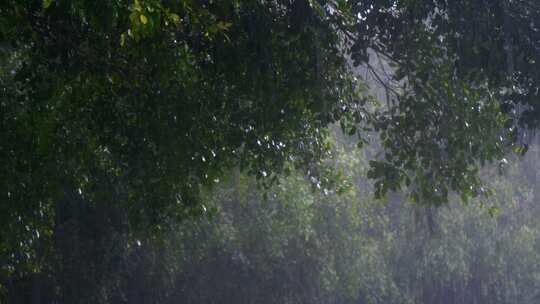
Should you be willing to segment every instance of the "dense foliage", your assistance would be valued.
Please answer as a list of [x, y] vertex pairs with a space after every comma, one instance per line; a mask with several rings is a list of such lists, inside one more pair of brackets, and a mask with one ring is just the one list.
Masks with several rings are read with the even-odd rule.
[[[288, 185], [289, 172], [307, 176], [313, 188], [329, 193], [345, 191], [332, 166], [326, 168], [318, 163], [330, 156], [331, 141], [327, 127], [336, 123], [362, 145], [372, 136], [380, 137], [378, 153], [372, 154], [366, 174], [373, 180], [376, 198], [401, 189], [417, 204], [442, 205], [456, 192], [465, 200], [490, 193], [478, 174], [482, 165], [495, 162], [504, 168], [509, 150], [523, 155], [530, 145], [530, 131], [538, 128], [539, 30], [540, 7], [532, 0], [462, 0], [356, 1], [334, 0], [217, 1], [169, 0], [99, 1], [81, 0], [10, 0], [0, 3], [0, 287], [4, 296], [8, 286], [23, 286], [29, 279], [37, 290], [51, 290], [65, 302], [105, 297], [98, 301], [125, 301], [107, 298], [127, 280], [108, 275], [126, 268], [138, 240], [168, 242], [165, 232], [180, 221], [220, 211], [229, 216], [248, 217], [240, 212], [254, 212], [254, 219], [268, 211], [257, 198], [243, 201], [254, 202], [256, 211], [245, 206], [233, 212], [209, 198], [216, 184], [229, 182], [231, 170], [272, 190], [279, 181]], [[286, 213], [286, 204], [296, 204], [297, 197], [276, 199]], [[218, 220], [207, 229], [225, 229]], [[369, 92], [381, 91], [378, 104]], [[307, 200], [315, 195], [306, 190], [303, 194]], [[78, 293], [83, 285], [88, 295]], [[305, 274], [316, 281], [318, 275]]]
[[15, 270], [36, 272], [53, 253], [66, 260], [71, 253], [73, 230], [80, 218], [79, 213], [93, 213], [85, 221], [102, 229], [89, 237], [98, 243], [115, 231], [126, 229], [135, 234], [158, 229], [163, 220], [203, 214], [208, 209], [198, 195], [221, 178], [223, 172], [236, 165], [256, 175], [270, 177], [281, 171], [283, 162], [293, 158], [299, 166], [319, 157], [325, 151], [324, 134], [326, 125], [339, 119], [359, 98], [340, 51], [341, 39], [330, 23], [306, 2], [285, 3], [241, 1], [196, 2], [186, 1], [162, 2], [158, 1], [5, 1], [0, 5], [0, 25], [2, 64], [1, 75], [2, 87], [0, 147], [0, 222], [2, 226], [0, 252], [3, 273], [7, 276]]
[[[219, 185], [208, 200], [220, 211], [215, 217], [192, 219], [179, 224], [169, 223], [165, 237], [140, 239], [130, 244], [125, 252], [114, 246], [118, 239], [109, 239], [103, 243], [108, 249], [103, 260], [97, 260], [94, 251], [82, 252], [82, 258], [89, 263], [78, 265], [80, 272], [61, 274], [69, 277], [69, 288], [86, 287], [64, 297], [64, 302], [107, 303], [178, 303], [179, 299], [184, 303], [439, 303], [447, 304], [488, 303], [538, 303], [540, 282], [540, 227], [538, 221], [538, 180], [529, 174], [538, 170], [538, 146], [522, 163], [507, 167], [507, 178], [501, 178], [492, 172], [483, 172], [484, 177], [492, 177], [493, 195], [489, 201], [477, 201], [465, 206], [453, 199], [447, 207], [435, 208], [406, 204], [402, 195], [394, 193], [384, 202], [373, 200], [365, 175], [368, 165], [363, 152], [346, 146], [333, 151], [332, 165], [346, 176], [349, 185], [341, 195], [328, 190], [312, 191], [312, 182], [302, 174], [294, 173], [266, 191], [257, 190], [256, 181], [249, 176], [237, 174], [230, 180]], [[14, 281], [13, 302], [25, 296], [31, 298], [31, 285], [29, 281]], [[96, 276], [101, 267], [107, 269], [106, 276]], [[83, 282], [69, 275], [85, 274]]]
[[[535, 129], [538, 123], [539, 73], [540, 55], [539, 24], [540, 8], [535, 1], [485, 1], [481, 0], [383, 1], [356, 1], [353, 11], [361, 16], [354, 32], [353, 57], [358, 63], [366, 62], [368, 56], [382, 57], [389, 65], [383, 77], [375, 77], [387, 93], [389, 105], [376, 124], [387, 154], [374, 165], [371, 176], [377, 180], [377, 189], [384, 194], [389, 189], [398, 189], [403, 185], [412, 185], [411, 192], [414, 200], [434, 204], [446, 203], [450, 190], [458, 190], [464, 197], [485, 194], [486, 190], [478, 178], [478, 163], [500, 161], [509, 148], [521, 153], [525, 152], [531, 137], [527, 130]], [[377, 67], [367, 62], [369, 70], [374, 71]]]
[[[353, 185], [346, 194], [310, 191], [310, 182], [301, 176], [294, 175], [272, 190], [267, 198], [261, 197], [247, 177], [241, 181], [239, 198], [227, 188], [216, 193], [221, 212], [214, 220], [187, 224], [171, 236], [169, 246], [181, 250], [170, 261], [175, 265], [183, 265], [171, 275], [160, 278], [172, 283], [173, 288], [154, 293], [162, 295], [165, 303], [181, 297], [196, 303], [358, 303], [538, 303], [540, 281], [540, 227], [538, 223], [538, 193], [534, 193], [539, 180], [528, 173], [537, 171], [538, 149], [535, 145], [533, 154], [521, 163], [507, 168], [507, 178], [499, 178], [495, 172], [484, 172], [482, 176], [492, 178], [493, 195], [489, 201], [479, 200], [463, 207], [456, 198], [447, 207], [435, 208], [406, 204], [402, 195], [392, 194], [386, 202], [372, 200], [365, 176], [367, 165], [363, 153], [349, 149], [337, 153], [333, 165], [346, 174]], [[157, 259], [147, 264], [148, 269], [170, 270], [167, 262]], [[148, 256], [160, 254], [144, 246]], [[176, 294], [167, 294], [167, 290], [181, 291]]]

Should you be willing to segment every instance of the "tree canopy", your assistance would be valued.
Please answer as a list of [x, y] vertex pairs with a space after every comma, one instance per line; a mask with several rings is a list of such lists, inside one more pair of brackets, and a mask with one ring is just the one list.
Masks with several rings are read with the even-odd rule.
[[[0, 259], [8, 262], [0, 269], [6, 277], [19, 267], [39, 272], [40, 257], [49, 255], [52, 243], [69, 245], [66, 234], [74, 217], [93, 209], [92, 222], [105, 223], [100, 235], [122, 229], [135, 233], [156, 233], [169, 218], [182, 219], [206, 213], [211, 208], [203, 201], [204, 192], [229, 176], [234, 166], [259, 178], [263, 184], [270, 184], [293, 166], [305, 170], [317, 188], [332, 182], [314, 165], [329, 154], [328, 125], [338, 124], [361, 144], [376, 135], [382, 151], [372, 159], [368, 176], [374, 180], [376, 196], [381, 197], [391, 191], [404, 190], [417, 202], [438, 205], [447, 202], [450, 192], [460, 193], [464, 199], [488, 193], [477, 172], [484, 163], [506, 162], [505, 155], [512, 151], [522, 154], [527, 150], [531, 132], [538, 128], [538, 96], [540, 43], [539, 24], [540, 8], [535, 1], [429, 0], [389, 1], [302, 0], [248, 1], [141, 0], [127, 1], [7, 0], [0, 3], [0, 81], [2, 98], [0, 102]], [[384, 92], [385, 98], [378, 100], [371, 93], [374, 88]]]

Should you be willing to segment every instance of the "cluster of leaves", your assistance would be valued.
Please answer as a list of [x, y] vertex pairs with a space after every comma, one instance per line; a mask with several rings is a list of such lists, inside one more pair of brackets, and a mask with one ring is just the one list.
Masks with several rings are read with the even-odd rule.
[[373, 65], [373, 54], [381, 57], [390, 67], [387, 77], [376, 76], [377, 83], [387, 92], [388, 107], [380, 113], [376, 126], [387, 155], [374, 162], [370, 175], [377, 181], [377, 193], [381, 195], [411, 184], [409, 189], [414, 200], [439, 204], [447, 202], [449, 193], [453, 190], [462, 194], [464, 198], [485, 194], [486, 190], [478, 178], [478, 168], [486, 162], [500, 161], [512, 148], [524, 153], [529, 141], [527, 129], [535, 129], [537, 125], [539, 73], [538, 68], [540, 52], [538, 19], [540, 8], [534, 1], [494, 1], [472, 0], [448, 1], [372, 1], [357, 1], [351, 8], [362, 20], [349, 35], [352, 54], [356, 64], [365, 64], [373, 74], [381, 74]]
[[[107, 223], [115, 228], [101, 230], [91, 237], [96, 244], [121, 237], [129, 244], [139, 235], [154, 235], [169, 221], [202, 215], [212, 208], [200, 198], [234, 167], [264, 180], [278, 180], [288, 166], [308, 168], [313, 187], [332, 192], [332, 170], [314, 165], [328, 154], [328, 124], [340, 123], [343, 129], [363, 142], [365, 123], [381, 136], [382, 156], [371, 163], [370, 177], [375, 180], [376, 197], [406, 187], [415, 201], [438, 205], [447, 202], [450, 192], [457, 191], [465, 198], [487, 193], [478, 175], [481, 164], [500, 160], [513, 147], [521, 153], [527, 150], [526, 130], [538, 127], [539, 42], [538, 5], [532, 0], [509, 1], [459, 0], [362, 1], [284, 0], [264, 1], [118, 0], [114, 1], [66, 0], [11, 0], [0, 3], [0, 224], [0, 273], [3, 286], [6, 278], [51, 268], [58, 272], [69, 259], [81, 260], [70, 248], [79, 241], [69, 231], [85, 226], [84, 211], [92, 215], [87, 223]], [[366, 103], [365, 85], [350, 72], [350, 60], [370, 72], [387, 93], [387, 105], [378, 109]], [[385, 80], [373, 69], [373, 55], [382, 56], [392, 70]]]
[[[168, 262], [148, 262], [145, 274], [152, 269], [168, 270], [173, 265], [179, 268], [160, 278], [170, 283], [154, 296], [163, 295], [162, 303], [174, 302], [179, 298], [195, 303], [248, 303], [252, 301], [260, 303], [527, 303], [537, 303], [540, 283], [539, 245], [540, 227], [535, 219], [539, 211], [536, 205], [538, 180], [530, 179], [526, 172], [537, 169], [538, 154], [534, 154], [522, 163], [507, 167], [507, 177], [503, 178], [492, 172], [482, 172], [483, 177], [490, 178], [494, 192], [489, 201], [479, 200], [463, 206], [456, 197], [444, 208], [429, 208], [416, 204], [405, 204], [403, 195], [393, 194], [384, 204], [371, 198], [371, 187], [365, 188], [365, 172], [369, 165], [360, 152], [345, 148], [334, 151], [333, 165], [357, 183], [345, 194], [310, 192], [310, 180], [295, 173], [270, 190], [265, 199], [250, 177], [243, 176], [236, 185], [239, 189], [229, 186], [217, 190], [214, 199], [221, 212], [211, 220], [189, 222], [174, 231], [167, 246], [175, 248], [177, 256], [164, 254], [169, 258]], [[148, 256], [160, 255], [160, 251], [146, 248]]]
[[[126, 211], [131, 232], [157, 228], [166, 219], [201, 215], [208, 209], [200, 199], [201, 191], [219, 181], [228, 168], [239, 165], [258, 177], [274, 176], [281, 171], [285, 160], [294, 159], [296, 164], [305, 164], [320, 158], [326, 151], [324, 127], [340, 119], [360, 97], [340, 51], [341, 37], [318, 2], [310, 1], [162, 1], [155, 0], [119, 1], [13, 1], [0, 4], [0, 38], [2, 98], [0, 105], [0, 220], [2, 230], [0, 242], [0, 259], [7, 262], [2, 270], [9, 273], [30, 261], [46, 259], [58, 231], [65, 230], [73, 205], [82, 200], [92, 209], [103, 210], [120, 209]], [[47, 244], [40, 254], [36, 252], [37, 243]], [[37, 266], [27, 266], [37, 272]]]
[[[538, 166], [538, 147], [533, 147], [534, 156], [528, 157], [525, 162], [507, 167], [508, 178], [500, 178], [496, 172], [484, 172], [482, 176], [492, 178], [493, 200], [483, 206], [480, 201], [464, 206], [454, 199], [447, 207], [429, 208], [416, 204], [405, 204], [401, 194], [392, 194], [384, 204], [371, 198], [372, 189], [364, 178], [369, 166], [363, 152], [345, 145], [333, 150], [331, 164], [337, 171], [341, 171], [353, 186], [343, 194], [312, 190], [312, 180], [300, 172], [294, 172], [266, 191], [257, 190], [257, 180], [250, 176], [236, 171], [234, 178], [220, 185], [207, 198], [219, 211], [214, 217], [190, 219], [179, 224], [170, 222], [166, 234], [158, 239], [147, 238], [129, 242], [128, 250], [120, 257], [115, 249], [105, 252], [106, 260], [121, 259], [124, 267], [109, 269], [104, 276], [91, 276], [107, 262], [87, 256], [97, 269], [85, 265], [86, 282], [77, 281], [73, 276], [70, 288], [77, 288], [77, 284], [86, 283], [76, 294], [63, 295], [66, 301], [90, 303], [176, 303], [180, 300], [187, 303], [446, 303], [537, 303], [540, 273], [538, 209], [538, 180], [531, 179]], [[111, 244], [119, 241], [110, 239], [101, 244]], [[21, 289], [30, 285], [18, 284]]]

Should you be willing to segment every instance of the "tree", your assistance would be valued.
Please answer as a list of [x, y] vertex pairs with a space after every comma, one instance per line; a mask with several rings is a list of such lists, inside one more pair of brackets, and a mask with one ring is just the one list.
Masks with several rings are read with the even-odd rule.
[[457, 191], [465, 198], [487, 193], [478, 177], [479, 164], [500, 161], [512, 149], [523, 155], [531, 139], [529, 131], [537, 128], [538, 97], [538, 26], [535, 20], [540, 11], [535, 1], [442, 1], [358, 1], [352, 9], [362, 19], [351, 34], [353, 59], [359, 64], [367, 61], [369, 71], [376, 72], [367, 59], [370, 49], [394, 67], [388, 81], [382, 81], [381, 85], [388, 93], [389, 104], [376, 123], [386, 155], [372, 165], [371, 175], [376, 181], [378, 193], [382, 194], [409, 184], [413, 200], [439, 204], [446, 202], [450, 191]]
[[[362, 143], [370, 129], [379, 132], [385, 154], [372, 162], [369, 176], [375, 180], [377, 197], [405, 186], [414, 200], [437, 205], [446, 202], [450, 192], [457, 191], [465, 198], [487, 193], [478, 176], [480, 164], [501, 160], [510, 149], [526, 152], [525, 130], [537, 128], [538, 67], [538, 8], [534, 1], [433, 0], [391, 1], [284, 1], [162, 1], [158, 0], [114, 1], [24, 1], [10, 0], [0, 4], [0, 81], [3, 90], [0, 105], [0, 221], [2, 225], [0, 259], [7, 262], [1, 276], [42, 271], [52, 255], [65, 262], [86, 242], [67, 238], [72, 228], [81, 229], [81, 239], [90, 237], [96, 244], [115, 243], [110, 231], [120, 231], [121, 237], [133, 241], [133, 234], [156, 234], [166, 220], [204, 214], [208, 209], [200, 196], [236, 165], [267, 182], [278, 177], [287, 160], [308, 170], [318, 182], [313, 165], [327, 153], [327, 125], [337, 123]], [[354, 77], [349, 60], [371, 72], [388, 94], [386, 106], [372, 106], [363, 80]], [[379, 56], [392, 67], [386, 82], [373, 66], [370, 57]], [[89, 227], [85, 222], [99, 222], [110, 228]]]
[[275, 176], [286, 159], [296, 158], [298, 165], [319, 158], [324, 152], [325, 126], [340, 119], [359, 98], [339, 47], [341, 38], [318, 4], [309, 2], [171, 1], [9, 1], [1, 4], [2, 80], [0, 171], [2, 237], [0, 255], [7, 265], [3, 270], [8, 277], [15, 269], [23, 271], [41, 271], [40, 262], [56, 254], [63, 261], [74, 259], [81, 264], [81, 257], [71, 256], [86, 244], [86, 240], [68, 239], [77, 227], [83, 231], [81, 236], [95, 235], [96, 247], [103, 241], [101, 228], [92, 229], [85, 222], [128, 228], [129, 233], [150, 234], [157, 231], [164, 219], [171, 217], [180, 219], [205, 213], [206, 207], [199, 197], [202, 190], [218, 181], [230, 167], [240, 166], [258, 176]]
[[[180, 223], [170, 221], [169, 232], [157, 240], [143, 240], [133, 247], [121, 276], [115, 276], [115, 271], [108, 272], [108, 277], [116, 277], [122, 284], [101, 283], [107, 286], [115, 286], [116, 290], [105, 294], [101, 302], [121, 303], [106, 298], [126, 294], [126, 303], [176, 303], [180, 300], [187, 303], [441, 303], [537, 303], [540, 268], [538, 209], [533, 189], [538, 183], [527, 178], [524, 173], [529, 168], [537, 169], [537, 157], [526, 156], [526, 162], [507, 166], [507, 176], [501, 177], [493, 170], [484, 170], [481, 177], [489, 179], [494, 192], [489, 200], [477, 199], [465, 206], [455, 197], [445, 206], [429, 209], [422, 205], [407, 203], [402, 195], [394, 195], [385, 202], [373, 199], [371, 186], [366, 183], [365, 173], [369, 166], [365, 153], [371, 148], [355, 149], [353, 142], [334, 139], [333, 157], [320, 168], [330, 165], [334, 171], [342, 172], [349, 185], [341, 194], [329, 189], [312, 191], [312, 181], [301, 171], [295, 171], [268, 189], [260, 189], [252, 176], [241, 174], [238, 180], [225, 181], [216, 186], [206, 201], [220, 211], [212, 218], [193, 218]], [[536, 152], [538, 145], [530, 148]]]

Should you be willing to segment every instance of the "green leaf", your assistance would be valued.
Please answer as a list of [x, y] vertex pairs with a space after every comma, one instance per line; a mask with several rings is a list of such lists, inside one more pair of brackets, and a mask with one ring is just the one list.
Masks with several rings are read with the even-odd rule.
[[147, 17], [143, 14], [140, 15], [140, 20], [142, 24], [146, 25], [148, 22], [148, 21]]
[[229, 29], [232, 24], [231, 22], [219, 21], [216, 25], [216, 27], [220, 30], [225, 31]]
[[54, 0], [43, 0], [42, 5], [44, 9], [47, 9], [52, 4]]
[[176, 24], [180, 23], [181, 19], [180, 16], [174, 13], [170, 13], [169, 16], [170, 20], [175, 24]]
[[122, 33], [120, 36], [120, 45], [123, 47], [125, 44], [126, 37], [124, 36], [126, 36], [125, 33]]

